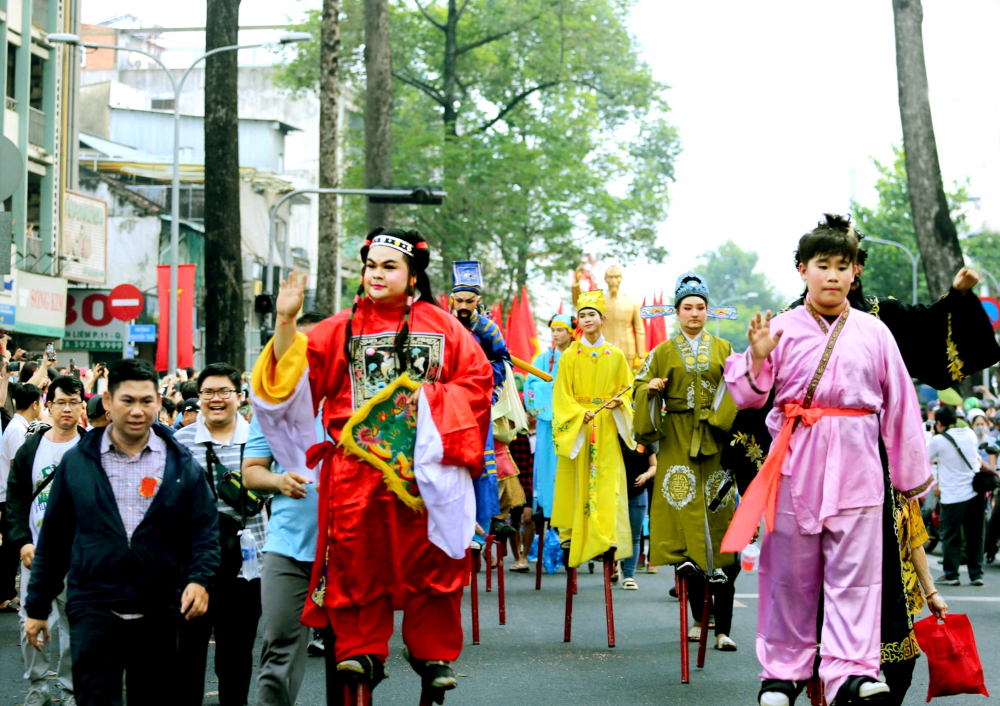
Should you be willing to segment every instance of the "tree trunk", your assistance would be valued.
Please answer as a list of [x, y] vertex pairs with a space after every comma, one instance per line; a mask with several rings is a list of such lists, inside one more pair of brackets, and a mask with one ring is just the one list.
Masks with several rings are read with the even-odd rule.
[[955, 226], [951, 219], [942, 180], [930, 108], [921, 27], [923, 17], [921, 0], [893, 0], [898, 88], [911, 210], [918, 247], [920, 251], [931, 297], [935, 300], [948, 291], [955, 274], [964, 264]]
[[457, 59], [458, 53], [457, 28], [459, 16], [456, 5], [456, 0], [448, 0], [448, 15], [444, 30], [445, 36], [445, 47], [442, 71], [443, 118], [446, 139], [455, 137], [457, 133], [456, 127], [458, 116], [458, 111], [456, 103], [457, 95]]
[[[341, 0], [324, 0], [323, 7], [321, 39], [319, 100], [320, 104], [319, 171], [319, 188], [335, 188], [339, 187], [338, 155], [339, 56], [340, 46], [339, 16]], [[335, 309], [337, 278], [337, 253], [339, 249], [337, 195], [319, 195], [318, 254], [316, 289], [316, 310], [333, 314]]]
[[[245, 367], [245, 327], [241, 235], [238, 121], [238, 85], [237, 51], [226, 51], [206, 59], [205, 84], [205, 200], [210, 205], [205, 214], [205, 260], [208, 270], [205, 274], [207, 307], [205, 319], [206, 363], [227, 362], [241, 370]], [[239, 8], [240, 0], [207, 0], [206, 50], [238, 44]]]
[[[393, 105], [393, 83], [387, 0], [365, 0], [365, 43], [364, 54], [366, 74], [365, 121], [365, 187], [392, 186], [391, 154], [391, 124]], [[367, 207], [367, 223], [369, 230], [382, 226], [391, 226], [393, 221], [392, 207], [388, 204], [375, 204], [368, 202]]]

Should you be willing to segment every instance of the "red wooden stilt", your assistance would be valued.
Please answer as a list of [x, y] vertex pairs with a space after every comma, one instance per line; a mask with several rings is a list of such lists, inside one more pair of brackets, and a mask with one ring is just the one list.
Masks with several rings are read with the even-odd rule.
[[578, 574], [577, 569], [572, 569], [572, 591], [574, 595], [578, 594]]
[[575, 593], [576, 575], [576, 569], [572, 568], [567, 568], [566, 608], [565, 613], [564, 642], [571, 642], [571, 636], [572, 614], [573, 600], [573, 594]]
[[822, 684], [817, 676], [813, 675], [807, 682], [806, 687], [806, 691], [812, 706], [826, 706], [826, 702]]
[[494, 540], [494, 536], [489, 534], [485, 536], [485, 550], [484, 555], [485, 559], [486, 581], [485, 588], [486, 592], [492, 592], [492, 547]]
[[697, 666], [699, 669], [704, 668], [705, 663], [711, 611], [711, 597], [710, 588], [711, 584], [705, 579], [704, 586], [704, 602], [701, 623], [702, 627], [699, 642], [699, 646], [697, 658]]
[[497, 558], [498, 562], [497, 567], [498, 601], [499, 617], [499, 625], [505, 625], [506, 619], [505, 593], [504, 572], [504, 558], [506, 554], [506, 541], [502, 540], [497, 543]]
[[677, 591], [680, 605], [680, 625], [681, 647], [681, 678], [682, 684], [686, 684], [690, 683], [689, 664], [688, 623], [687, 607], [688, 609], [687, 583], [685, 577], [678, 574], [676, 578]]
[[368, 682], [360, 681], [352, 681], [344, 681], [344, 702], [345, 706], [371, 706], [372, 700], [372, 689]]
[[535, 521], [536, 529], [536, 535], [538, 539], [538, 546], [536, 562], [536, 575], [535, 590], [541, 590], [541, 586], [543, 565], [543, 556], [545, 533], [545, 517], [539, 519], [540, 515], [536, 515]]
[[614, 564], [614, 551], [612, 550], [605, 554], [604, 559], [604, 587], [606, 606], [606, 614], [608, 637], [608, 648], [615, 648], [615, 637], [612, 590], [611, 577]]
[[472, 624], [472, 645], [480, 645], [479, 612], [478, 581], [478, 575], [480, 566], [481, 554], [481, 550], [476, 550], [471, 553], [472, 574], [470, 585], [471, 608]]

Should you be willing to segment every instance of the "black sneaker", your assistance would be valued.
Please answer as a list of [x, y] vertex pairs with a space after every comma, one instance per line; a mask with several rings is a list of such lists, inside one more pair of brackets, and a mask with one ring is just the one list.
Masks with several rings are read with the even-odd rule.
[[974, 586], [984, 586], [985, 584], [984, 580], [982, 577], [978, 577], [971, 580], [971, 585]]
[[346, 659], [339, 662], [336, 667], [337, 674], [343, 679], [365, 681], [370, 683], [373, 687], [388, 676], [384, 663], [376, 657], [371, 655], [357, 655]]
[[492, 518], [490, 525], [490, 534], [494, 535], [498, 541], [505, 541], [510, 537], [514, 536], [517, 534], [516, 530], [505, 522], [495, 518]]
[[962, 585], [959, 578], [950, 579], [942, 576], [934, 580], [936, 584], [940, 585], [953, 586], [957, 586]]
[[404, 648], [403, 655], [417, 674], [420, 675], [423, 688], [446, 690], [454, 689], [457, 685], [457, 678], [448, 661], [426, 661], [415, 658], [410, 652], [408, 648]]
[[307, 653], [312, 656], [322, 656], [325, 652], [325, 646], [321, 631], [314, 629], [312, 638], [308, 644]]

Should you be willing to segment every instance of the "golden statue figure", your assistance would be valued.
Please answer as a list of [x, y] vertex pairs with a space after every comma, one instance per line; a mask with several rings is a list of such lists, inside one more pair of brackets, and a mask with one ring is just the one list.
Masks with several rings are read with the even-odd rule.
[[[644, 324], [640, 314], [640, 304], [620, 291], [623, 273], [620, 266], [612, 265], [605, 271], [605, 279], [608, 289], [605, 295], [607, 321], [603, 328], [603, 334], [606, 340], [623, 351], [627, 359], [634, 367], [638, 366], [646, 354]], [[583, 274], [583, 265], [575, 271], [572, 289], [572, 297], [575, 308], [581, 291], [580, 281]]]

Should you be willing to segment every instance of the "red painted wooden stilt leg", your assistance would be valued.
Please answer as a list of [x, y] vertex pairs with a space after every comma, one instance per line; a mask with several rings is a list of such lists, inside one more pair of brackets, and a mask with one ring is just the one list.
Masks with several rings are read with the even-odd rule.
[[818, 677], [814, 675], [807, 681], [806, 688], [806, 692], [812, 706], [826, 706], [826, 702], [822, 684]]
[[545, 532], [545, 520], [543, 517], [539, 522], [536, 516], [536, 535], [538, 539], [538, 546], [536, 564], [536, 576], [535, 589], [536, 591], [541, 589], [543, 562], [543, 556]]
[[575, 593], [576, 575], [576, 569], [572, 568], [567, 568], [566, 608], [565, 613], [564, 642], [571, 642], [571, 636], [572, 614], [573, 600], [573, 594]]
[[688, 609], [687, 583], [684, 576], [677, 575], [676, 582], [680, 608], [681, 663], [681, 678], [682, 684], [688, 684], [690, 680], [689, 665], [688, 622], [687, 608]]
[[710, 588], [711, 584], [706, 580], [704, 590], [704, 601], [701, 624], [702, 628], [700, 636], [698, 653], [697, 658], [697, 666], [699, 669], [704, 668], [705, 663], [709, 630], [709, 624], [711, 612], [711, 595]]
[[372, 700], [372, 691], [370, 686], [367, 682], [359, 681], [345, 681], [344, 686], [344, 702], [345, 706], [371, 706]]
[[608, 637], [608, 644], [609, 648], [615, 648], [615, 634], [614, 623], [613, 602], [611, 578], [614, 564], [614, 552], [613, 550], [606, 553], [604, 557], [604, 587], [606, 606], [606, 614]]
[[572, 591], [574, 595], [578, 594], [578, 574], [577, 569], [572, 569]]
[[506, 554], [506, 541], [501, 541], [497, 543], [497, 558], [498, 562], [497, 569], [498, 600], [499, 616], [499, 625], [505, 625], [506, 619], [505, 593], [504, 572], [504, 558]]
[[492, 547], [494, 539], [494, 535], [485, 535], [485, 550], [484, 555], [485, 559], [486, 581], [485, 588], [486, 592], [492, 592]]
[[472, 645], [480, 645], [479, 612], [478, 581], [478, 575], [480, 566], [481, 550], [471, 552], [472, 573], [470, 586], [472, 628]]

